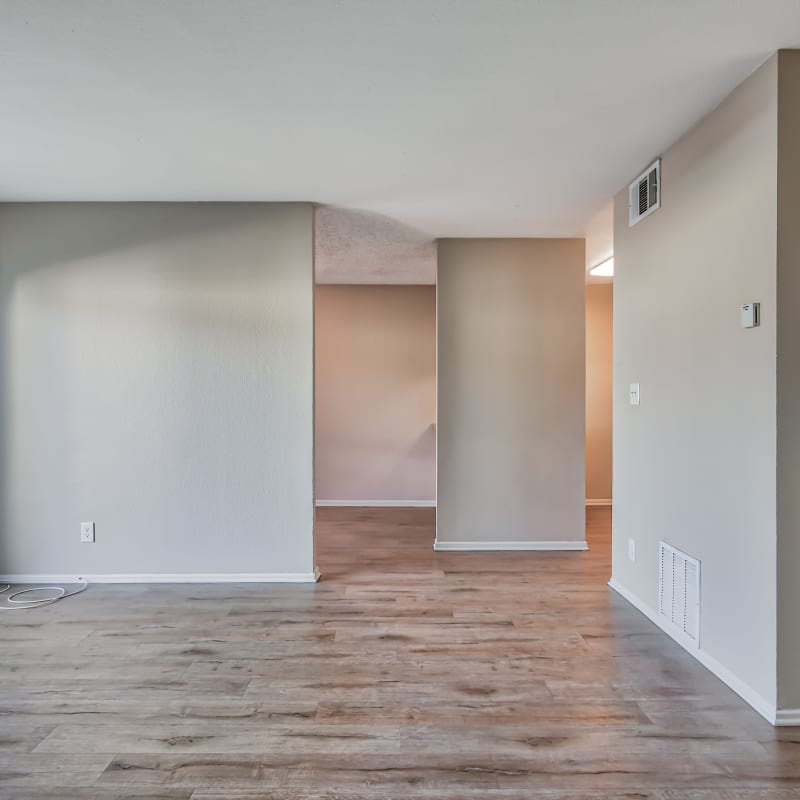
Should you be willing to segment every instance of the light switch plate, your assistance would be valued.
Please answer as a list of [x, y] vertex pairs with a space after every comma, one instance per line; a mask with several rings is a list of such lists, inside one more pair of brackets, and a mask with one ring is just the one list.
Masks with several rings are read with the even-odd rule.
[[740, 323], [741, 327], [746, 329], [760, 326], [760, 303], [754, 303], [743, 304], [740, 309]]
[[95, 539], [95, 527], [94, 522], [82, 522], [80, 528], [80, 541], [83, 543], [94, 543]]
[[640, 406], [640, 387], [639, 383], [631, 383], [629, 387], [629, 401], [630, 405], [635, 406]]

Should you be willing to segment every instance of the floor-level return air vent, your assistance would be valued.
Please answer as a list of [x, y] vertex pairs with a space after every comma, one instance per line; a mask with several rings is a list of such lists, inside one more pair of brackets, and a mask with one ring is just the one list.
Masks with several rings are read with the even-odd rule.
[[693, 642], [695, 647], [699, 647], [700, 621], [700, 579], [701, 565], [699, 561], [661, 541], [660, 548], [659, 592], [659, 613]]
[[661, 196], [660, 159], [657, 160], [635, 180], [629, 186], [629, 226], [632, 226], [659, 208]]

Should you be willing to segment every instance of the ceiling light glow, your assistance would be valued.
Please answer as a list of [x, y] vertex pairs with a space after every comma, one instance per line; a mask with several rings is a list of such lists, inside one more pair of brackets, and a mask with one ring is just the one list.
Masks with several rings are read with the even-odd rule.
[[613, 256], [596, 265], [590, 269], [590, 275], [597, 277], [614, 277], [614, 258]]

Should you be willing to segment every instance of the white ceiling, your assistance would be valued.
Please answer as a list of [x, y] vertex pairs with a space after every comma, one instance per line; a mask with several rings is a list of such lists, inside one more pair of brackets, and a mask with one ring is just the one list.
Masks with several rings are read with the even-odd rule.
[[430, 236], [580, 236], [614, 194], [778, 47], [800, 46], [800, 0], [260, 0], [0, 0], [0, 200], [309, 200], [387, 217]]
[[612, 283], [612, 278], [595, 277], [588, 274], [590, 269], [614, 255], [613, 243], [614, 202], [611, 200], [586, 222], [584, 232], [586, 243], [586, 259], [587, 283]]

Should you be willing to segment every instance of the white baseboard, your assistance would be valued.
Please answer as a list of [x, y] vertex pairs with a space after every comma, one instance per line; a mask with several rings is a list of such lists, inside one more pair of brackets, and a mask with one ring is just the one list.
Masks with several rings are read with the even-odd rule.
[[[356, 499], [350, 500], [331, 500], [319, 499], [315, 501], [317, 507], [436, 507], [437, 500], [360, 500]], [[599, 499], [587, 499], [585, 502], [586, 506], [613, 506], [613, 501], [609, 498], [601, 498]]]
[[407, 507], [411, 508], [420, 507], [436, 507], [436, 500], [332, 500], [324, 500], [318, 499], [316, 502], [316, 507]]
[[800, 708], [796, 708], [792, 709], [778, 709], [776, 712], [776, 718], [774, 724], [777, 726], [800, 726]]
[[508, 542], [478, 541], [472, 542], [440, 541], [436, 540], [434, 544], [434, 551], [585, 551], [589, 549], [586, 541], [512, 541]]
[[[794, 721], [784, 721], [783, 713], [787, 714], [786, 719], [800, 719], [800, 710], [787, 710], [783, 712], [776, 712], [776, 707], [726, 667], [701, 648], [697, 648], [690, 639], [682, 639], [666, 620], [652, 608], [613, 578], [607, 584], [694, 657], [704, 666], [737, 694], [770, 723], [774, 725], [788, 725], [799, 724]], [[790, 717], [793, 713], [797, 717]]]
[[12, 574], [0, 575], [0, 583], [21, 584], [44, 584], [85, 582], [90, 583], [140, 583], [144, 584], [167, 583], [315, 583], [319, 577], [318, 569], [313, 572], [305, 573], [180, 573], [173, 574], [159, 573], [148, 574], [139, 573], [79, 575], [75, 574]]

